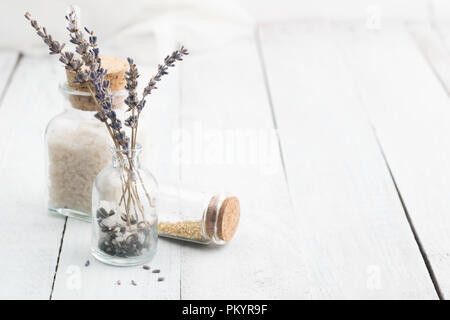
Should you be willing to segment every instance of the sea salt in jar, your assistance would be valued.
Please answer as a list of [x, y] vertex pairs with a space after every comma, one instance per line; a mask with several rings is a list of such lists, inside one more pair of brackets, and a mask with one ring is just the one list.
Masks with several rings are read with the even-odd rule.
[[[48, 211], [89, 221], [90, 221], [92, 199], [92, 185], [95, 178], [100, 171], [110, 163], [110, 148], [112, 141], [104, 124], [94, 117], [98, 109], [95, 101], [89, 92], [75, 90], [69, 87], [67, 83], [62, 83], [59, 88], [65, 97], [65, 111], [52, 119], [49, 123], [46, 130], [48, 185]], [[114, 95], [113, 109], [119, 113], [126, 95], [125, 91], [116, 91]]]
[[213, 244], [222, 245], [227, 243], [233, 238], [238, 226], [240, 215], [240, 206], [238, 198], [224, 193], [211, 193], [195, 191], [180, 187], [169, 185], [161, 185], [159, 196], [159, 215], [158, 232], [160, 236], [204, 244]]

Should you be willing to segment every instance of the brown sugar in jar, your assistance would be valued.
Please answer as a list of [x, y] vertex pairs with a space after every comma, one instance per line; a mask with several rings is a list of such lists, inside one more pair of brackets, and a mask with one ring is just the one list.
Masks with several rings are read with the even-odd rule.
[[222, 193], [205, 193], [167, 186], [161, 186], [159, 199], [160, 205], [158, 232], [160, 236], [181, 240], [205, 244], [212, 244], [223, 245], [230, 241], [233, 237], [237, 229], [240, 217], [240, 206], [238, 197]]

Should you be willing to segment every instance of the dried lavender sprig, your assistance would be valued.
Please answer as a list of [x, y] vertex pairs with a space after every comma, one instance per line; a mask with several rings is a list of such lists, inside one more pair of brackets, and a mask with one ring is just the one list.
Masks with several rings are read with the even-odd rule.
[[94, 35], [94, 32], [85, 27], [84, 31], [89, 34], [89, 41], [85, 38], [83, 32], [79, 27], [78, 17], [73, 6], [72, 6], [68, 15], [65, 17], [67, 21], [67, 28], [71, 37], [70, 42], [76, 45], [76, 51], [81, 57], [88, 70], [79, 70], [75, 76], [74, 82], [79, 83], [89, 81], [92, 85], [95, 92], [94, 96], [102, 109], [97, 112], [95, 117], [106, 124], [113, 132], [112, 137], [123, 150], [127, 150], [129, 146], [129, 139], [124, 131], [121, 131], [122, 127], [122, 123], [117, 117], [116, 113], [112, 110], [113, 100], [109, 81], [105, 80], [107, 70], [102, 67], [101, 60], [99, 56], [99, 49], [97, 46], [97, 36]]
[[[85, 61], [77, 60], [74, 61], [74, 53], [70, 52], [63, 52], [64, 44], [60, 46], [59, 42], [53, 40], [51, 36], [47, 34], [45, 28], [41, 29], [36, 20], [31, 19], [31, 15], [27, 12], [24, 17], [30, 21], [32, 26], [48, 46], [50, 50], [50, 54], [60, 54], [60, 61], [69, 69], [81, 74], [81, 68], [84, 62], [89, 68], [89, 72], [84, 72], [82, 76], [83, 80], [89, 81], [89, 84], [93, 85], [95, 92], [88, 86], [91, 93], [102, 112], [97, 115], [105, 124], [117, 148], [122, 148], [130, 160], [130, 156], [127, 151], [129, 145], [129, 141], [124, 131], [120, 131], [121, 125], [115, 113], [111, 108], [112, 104], [112, 98], [109, 81], [105, 81], [106, 70], [101, 67], [101, 60], [98, 54], [97, 39], [92, 32], [85, 28], [85, 30], [89, 35], [89, 49], [86, 53], [83, 48], [78, 49], [78, 53], [85, 53]], [[130, 169], [130, 173], [124, 192], [128, 192], [128, 199], [123, 198], [126, 205], [127, 216], [129, 217], [130, 206], [131, 202], [135, 203], [135, 200], [139, 204], [139, 208], [143, 216], [144, 222], [145, 219], [137, 192], [132, 189], [130, 182], [136, 180]], [[69, 31], [78, 32], [78, 24], [76, 20], [76, 16], [69, 14], [68, 19], [69, 23], [68, 27]], [[151, 206], [152, 204], [139, 173], [138, 174], [141, 182]], [[81, 36], [75, 36], [70, 39], [76, 42], [81, 41]], [[129, 161], [131, 170], [133, 162]]]
[[138, 122], [138, 117], [136, 114], [137, 107], [139, 103], [136, 90], [138, 83], [137, 78], [139, 77], [139, 73], [135, 63], [132, 58], [127, 58], [129, 65], [129, 70], [125, 73], [126, 83], [125, 89], [128, 91], [128, 96], [125, 100], [125, 102], [128, 106], [128, 111], [132, 111], [132, 113], [125, 121], [125, 125], [131, 128], [131, 147], [135, 149], [136, 143], [137, 132]]
[[26, 19], [30, 21], [31, 25], [36, 31], [37, 33], [48, 46], [50, 51], [50, 54], [61, 54], [65, 44], [61, 44], [57, 41], [52, 39], [52, 36], [48, 34], [45, 27], [41, 28], [37, 22], [37, 21], [31, 18], [31, 14], [27, 11], [24, 15]]
[[47, 33], [46, 27], [41, 27], [36, 20], [32, 19], [30, 12], [26, 12], [24, 16], [28, 20], [30, 21], [31, 26], [35, 29], [38, 36], [41, 37], [44, 42], [49, 48], [51, 55], [59, 54], [60, 56], [59, 61], [62, 62], [67, 70], [71, 70], [76, 72], [81, 69], [82, 65], [83, 65], [82, 61], [74, 57], [74, 54], [70, 52], [64, 52], [63, 49], [65, 47], [65, 43], [61, 44], [57, 41], [53, 39], [51, 35]]
[[94, 87], [95, 91], [95, 98], [103, 109], [94, 116], [105, 123], [113, 132], [113, 138], [122, 149], [123, 151], [127, 151], [129, 148], [130, 140], [122, 129], [122, 122], [118, 119], [114, 110], [112, 110], [112, 96], [110, 86], [110, 81], [103, 79], [107, 73], [107, 71], [101, 67], [96, 66], [91, 68], [93, 69], [97, 68], [97, 71], [90, 70], [90, 80]]
[[67, 29], [69, 32], [70, 38], [70, 42], [76, 45], [75, 50], [81, 57], [83, 62], [90, 70], [79, 70], [75, 76], [74, 83], [82, 83], [88, 81], [90, 76], [91, 71], [97, 72], [101, 66], [101, 62], [99, 60], [99, 50], [97, 47], [97, 37], [93, 35], [93, 31], [90, 31], [86, 28], [84, 28], [89, 35], [89, 42], [84, 36], [83, 31], [79, 29], [79, 24], [78, 17], [76, 13], [75, 8], [71, 6], [69, 14], [65, 17], [67, 21]]
[[175, 67], [175, 62], [183, 60], [182, 57], [189, 54], [183, 45], [179, 50], [174, 51], [171, 55], [166, 56], [163, 65], [159, 64], [157, 74], [151, 78], [144, 90], [141, 101], [139, 101], [137, 97], [136, 88], [138, 83], [137, 79], [139, 76], [138, 70], [132, 58], [127, 58], [129, 65], [129, 69], [126, 73], [126, 78], [127, 84], [125, 88], [128, 92], [128, 96], [125, 102], [128, 106], [128, 111], [132, 111], [132, 114], [125, 121], [125, 126], [131, 127], [132, 131], [131, 145], [134, 149], [136, 142], [137, 130], [140, 114], [146, 103], [146, 96], [150, 94], [152, 90], [157, 89], [156, 83], [161, 80], [161, 76], [168, 74], [168, 67]]
[[139, 77], [139, 73], [135, 63], [134, 63], [133, 59], [129, 58], [127, 58], [129, 65], [129, 69], [125, 74], [126, 85], [125, 88], [128, 92], [128, 96], [125, 102], [128, 106], [129, 107], [128, 111], [129, 111], [135, 108], [139, 102], [137, 95], [136, 89], [138, 84], [137, 79]]
[[[65, 17], [67, 21], [67, 29], [70, 34], [70, 42], [76, 45], [76, 51], [82, 58], [85, 64], [88, 66], [96, 61], [97, 56], [98, 57], [99, 50], [97, 47], [97, 36], [95, 36], [93, 31], [91, 31], [85, 27], [84, 30], [89, 36], [88, 40], [84, 37], [84, 33], [79, 28], [79, 24], [78, 17], [76, 13], [75, 8], [72, 6], [68, 15]], [[92, 48], [92, 55], [90, 55], [89, 49]]]
[[123, 151], [129, 150], [130, 140], [127, 136], [125, 131], [122, 131], [122, 122], [118, 119], [114, 110], [112, 110], [112, 96], [110, 86], [110, 81], [103, 78], [108, 72], [104, 69], [99, 67], [98, 71], [90, 71], [90, 80], [94, 85], [95, 93], [95, 97], [103, 109], [96, 114], [96, 117], [107, 124], [111, 129], [114, 133], [113, 138], [114, 136], [115, 141], [120, 145]]
[[137, 106], [139, 114], [145, 106], [145, 99], [147, 95], [151, 94], [152, 90], [157, 89], [156, 84], [160, 81], [162, 76], [168, 74], [168, 67], [174, 67], [176, 61], [183, 61], [182, 57], [189, 54], [187, 50], [183, 45], [179, 50], [174, 51], [171, 55], [166, 56], [163, 64], [158, 65], [158, 70], [157, 74], [150, 79], [147, 85], [144, 89], [143, 95], [142, 99]]
[[125, 74], [126, 84], [125, 88], [128, 92], [128, 95], [124, 102], [128, 107], [128, 111], [133, 111], [133, 113], [125, 122], [126, 125], [132, 128], [135, 128], [137, 124], [137, 119], [134, 113], [139, 103], [139, 99], [138, 99], [136, 90], [138, 83], [137, 79], [140, 76], [137, 67], [132, 58], [127, 58], [129, 65], [129, 70]]

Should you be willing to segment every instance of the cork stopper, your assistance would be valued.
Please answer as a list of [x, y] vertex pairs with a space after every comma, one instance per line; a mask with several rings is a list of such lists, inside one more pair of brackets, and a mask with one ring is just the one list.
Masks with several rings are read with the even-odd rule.
[[[104, 56], [100, 56], [101, 60], [102, 67], [108, 71], [107, 75], [105, 76], [105, 80], [110, 80], [110, 85], [111, 91], [118, 91], [123, 90], [126, 84], [125, 73], [128, 69], [128, 65], [127, 61], [121, 58], [115, 57]], [[66, 70], [67, 81], [70, 88], [74, 90], [85, 92], [90, 92], [88, 87], [88, 83], [74, 84], [73, 81], [75, 77], [76, 73], [73, 71]], [[83, 68], [87, 68], [84, 65]]]
[[[212, 238], [216, 234], [219, 239], [228, 242], [232, 239], [237, 229], [240, 217], [240, 205], [237, 197], [226, 197], [221, 204], [219, 202], [220, 200], [218, 195], [211, 198], [207, 211], [205, 222], [205, 231], [208, 237]], [[218, 207], [219, 203], [220, 207]]]
[[218, 237], [222, 240], [226, 242], [230, 241], [234, 235], [237, 229], [240, 217], [240, 205], [239, 201], [237, 197], [227, 197], [223, 202], [220, 208], [217, 223], [217, 229]]
[[[124, 89], [126, 84], [125, 73], [128, 69], [128, 64], [126, 60], [117, 57], [101, 56], [102, 62], [102, 66], [109, 71], [108, 72], [104, 79], [110, 81], [110, 88], [114, 95], [113, 104], [112, 108], [117, 109], [122, 106], [125, 98], [125, 95], [114, 94]], [[67, 83], [69, 88], [76, 91], [69, 94], [68, 95], [69, 100], [75, 109], [86, 111], [98, 111], [98, 107], [94, 98], [91, 94], [88, 86], [88, 82], [77, 84], [73, 83], [75, 76], [75, 72], [73, 71], [66, 70]]]

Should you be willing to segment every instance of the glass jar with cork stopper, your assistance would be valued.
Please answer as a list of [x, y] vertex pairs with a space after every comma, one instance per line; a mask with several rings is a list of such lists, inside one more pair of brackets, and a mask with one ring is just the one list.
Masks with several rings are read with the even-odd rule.
[[209, 244], [222, 245], [228, 243], [233, 237], [237, 229], [240, 217], [240, 206], [239, 199], [233, 195], [221, 192], [203, 192], [191, 190], [187, 188], [173, 185], [160, 185], [159, 200], [159, 217], [158, 230], [159, 236], [203, 244]]
[[[90, 221], [92, 200], [92, 185], [97, 175], [110, 161], [110, 153], [111, 139], [105, 129], [104, 124], [99, 121], [94, 116], [99, 109], [95, 98], [92, 94], [87, 83], [77, 84], [73, 83], [75, 72], [66, 70], [67, 82], [60, 85], [60, 90], [65, 97], [65, 111], [53, 118], [47, 126], [45, 134], [47, 149], [47, 158], [46, 165], [48, 180], [47, 198], [49, 211], [55, 213]], [[122, 106], [127, 92], [123, 90], [125, 85], [125, 73], [128, 67], [127, 61], [121, 58], [102, 56], [102, 64], [108, 71], [106, 78], [110, 83], [113, 94], [113, 109], [118, 113], [122, 112]]]

